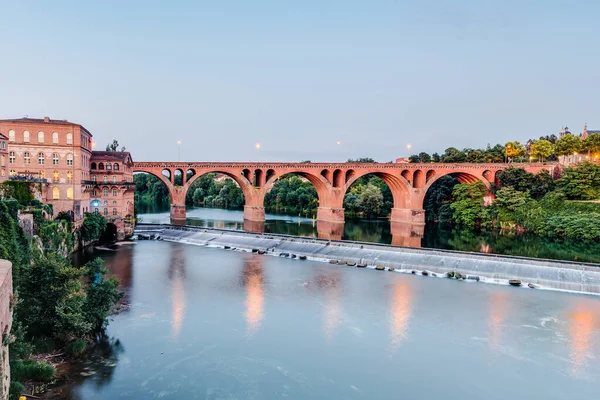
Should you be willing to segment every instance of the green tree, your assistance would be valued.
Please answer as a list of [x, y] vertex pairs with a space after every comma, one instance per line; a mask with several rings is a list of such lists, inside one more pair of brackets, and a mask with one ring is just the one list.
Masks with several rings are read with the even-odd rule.
[[362, 157], [364, 158], [353, 159], [349, 159], [348, 158], [347, 163], [376, 163], [376, 162], [373, 158], [367, 157]]
[[581, 139], [571, 134], [562, 136], [558, 139], [554, 145], [554, 153], [559, 156], [569, 156], [581, 152], [583, 148], [583, 143]]
[[102, 259], [97, 258], [85, 265], [84, 272], [86, 287], [86, 293], [85, 302], [83, 306], [83, 312], [86, 320], [90, 325], [93, 330], [98, 331], [105, 327], [109, 315], [124, 294], [118, 291], [119, 281], [115, 276], [107, 276], [108, 270], [103, 264]]
[[592, 200], [600, 198], [600, 166], [590, 162], [586, 162], [574, 167], [570, 167], [564, 169], [561, 177], [558, 182], [558, 186], [569, 199], [586, 200]]
[[99, 239], [104, 232], [106, 228], [107, 221], [101, 214], [97, 213], [85, 213], [83, 222], [80, 230], [82, 239], [86, 242]]
[[466, 157], [465, 153], [453, 147], [451, 147], [446, 149], [444, 153], [441, 157], [441, 162], [448, 163], [457, 163], [464, 162], [466, 158]]
[[420, 152], [418, 156], [421, 163], [430, 163], [431, 161], [431, 157], [428, 153], [424, 152]]
[[436, 163], [440, 162], [441, 159], [439, 154], [436, 152], [432, 154], [432, 162]]
[[453, 193], [454, 201], [450, 206], [453, 212], [453, 221], [459, 225], [471, 228], [478, 227], [481, 223], [484, 213], [484, 196], [487, 192], [487, 189], [482, 182], [477, 182], [470, 184], [461, 184], [454, 186]]
[[[119, 147], [119, 142], [115, 139], [113, 139], [112, 143], [111, 143], [106, 146], [106, 151], [117, 152]], [[125, 153], [126, 149], [125, 147], [121, 147], [120, 151]]]
[[376, 186], [372, 184], [368, 184], [359, 194], [357, 202], [357, 206], [361, 211], [366, 218], [373, 218], [377, 217], [380, 213], [383, 207], [383, 196], [380, 189]]
[[530, 148], [531, 156], [542, 161], [546, 158], [553, 154], [553, 147], [552, 143], [546, 140], [538, 140], [532, 143]]
[[594, 158], [598, 156], [598, 154], [592, 154], [600, 152], [600, 133], [592, 133], [584, 140], [583, 144], [584, 148], [588, 151], [588, 155], [592, 158]]
[[534, 179], [534, 174], [527, 172], [524, 168], [512, 167], [512, 166], [502, 171], [499, 175], [499, 181], [501, 187], [511, 187], [518, 191], [524, 192], [528, 190], [532, 187]]

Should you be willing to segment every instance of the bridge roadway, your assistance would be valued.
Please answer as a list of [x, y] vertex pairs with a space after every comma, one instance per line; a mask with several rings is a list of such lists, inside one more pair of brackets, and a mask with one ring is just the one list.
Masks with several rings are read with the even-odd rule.
[[[425, 221], [425, 213], [423, 206], [425, 195], [433, 183], [443, 176], [450, 175], [462, 183], [471, 183], [482, 181], [488, 189], [494, 184], [498, 184], [498, 173], [511, 166], [524, 169], [536, 174], [546, 169], [552, 176], [557, 176], [560, 166], [556, 163], [451, 163], [422, 164], [418, 163], [298, 163], [244, 162], [134, 162], [133, 172], [144, 172], [154, 175], [164, 183], [169, 191], [171, 203], [171, 219], [173, 223], [184, 222], [186, 217], [185, 202], [187, 191], [196, 179], [207, 173], [219, 173], [230, 177], [239, 185], [245, 197], [244, 218], [259, 231], [265, 220], [264, 201], [265, 196], [273, 186], [276, 180], [288, 174], [298, 175], [312, 183], [316, 190], [319, 202], [316, 220], [325, 222], [336, 236], [344, 221], [343, 199], [346, 192], [357, 179], [366, 175], [375, 175], [382, 179], [390, 188], [394, 202], [390, 217], [391, 222], [413, 225], [423, 225]], [[175, 174], [182, 174], [182, 185], [175, 185]], [[494, 197], [490, 193], [489, 202]]]

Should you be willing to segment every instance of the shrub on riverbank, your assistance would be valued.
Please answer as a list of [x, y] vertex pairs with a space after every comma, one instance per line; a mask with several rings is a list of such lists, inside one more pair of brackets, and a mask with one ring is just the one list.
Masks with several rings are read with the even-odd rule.
[[50, 365], [43, 361], [28, 360], [11, 363], [11, 376], [14, 381], [22, 381], [49, 382], [53, 379], [56, 373], [56, 369]]

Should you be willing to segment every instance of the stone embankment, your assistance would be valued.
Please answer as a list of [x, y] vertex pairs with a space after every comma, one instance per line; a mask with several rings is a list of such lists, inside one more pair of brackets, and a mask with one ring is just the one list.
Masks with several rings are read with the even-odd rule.
[[0, 326], [2, 330], [2, 342], [0, 345], [0, 350], [2, 354], [2, 359], [0, 362], [0, 371], [2, 379], [0, 386], [0, 399], [4, 400], [8, 398], [10, 382], [9, 353], [10, 333], [12, 325], [12, 300], [13, 296], [12, 289], [12, 264], [6, 260], [0, 259]]
[[377, 267], [422, 275], [445, 276], [450, 272], [453, 278], [459, 277], [471, 280], [480, 280], [509, 284], [509, 280], [522, 281], [524, 287], [555, 289], [586, 293], [600, 294], [600, 265], [593, 264], [465, 252], [460, 252], [432, 249], [398, 247], [362, 242], [338, 241], [274, 234], [263, 234], [186, 226], [145, 224], [139, 224], [135, 232], [143, 238], [152, 238], [240, 251], [253, 251], [257, 253], [286, 257], [286, 255], [344, 264]]

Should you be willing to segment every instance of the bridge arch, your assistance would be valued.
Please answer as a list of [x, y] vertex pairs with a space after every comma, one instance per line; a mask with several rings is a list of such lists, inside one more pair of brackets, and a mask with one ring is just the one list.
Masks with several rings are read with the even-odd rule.
[[352, 175], [346, 183], [344, 190], [344, 195], [359, 178], [371, 175], [380, 178], [388, 187], [392, 193], [393, 201], [393, 208], [411, 208], [411, 199], [407, 180], [403, 178], [395, 176], [394, 174], [386, 172], [370, 171], [366, 171], [364, 172], [358, 172]]

